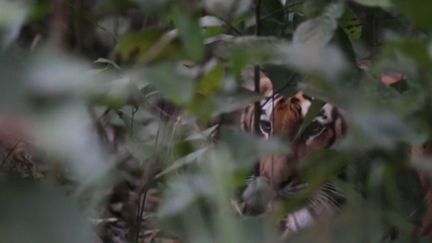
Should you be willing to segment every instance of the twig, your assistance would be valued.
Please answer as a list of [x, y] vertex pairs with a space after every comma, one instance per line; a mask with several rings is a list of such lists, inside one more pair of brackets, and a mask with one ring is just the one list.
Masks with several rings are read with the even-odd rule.
[[[261, 13], [261, 0], [257, 0], [256, 2], [255, 9], [256, 31], [256, 36], [259, 36], [261, 33], [261, 25], [260, 21]], [[261, 111], [260, 101], [256, 101], [254, 105], [255, 110], [254, 111], [254, 132], [258, 134], [260, 129], [259, 128], [259, 123]], [[260, 69], [258, 65], [255, 65], [254, 70], [254, 88], [255, 92], [259, 94], [260, 92]]]
[[255, 12], [256, 28], [256, 36], [262, 35], [261, 34], [261, 0], [256, 0]]
[[289, 82], [286, 82], [284, 86], [281, 87], [277, 90], [273, 91], [273, 94], [271, 96], [267, 97], [265, 101], [264, 101], [262, 105], [261, 103], [261, 108], [265, 105], [271, 100], [273, 100], [275, 96], [283, 91], [290, 86], [291, 86], [291, 82], [297, 75], [298, 74], [293, 74], [288, 81]]
[[61, 48], [66, 46], [65, 45], [68, 22], [69, 22], [65, 0], [55, 0], [53, 4], [54, 9], [52, 18], [50, 22], [50, 29], [51, 33], [50, 34], [52, 39], [56, 46]]
[[21, 141], [21, 139], [18, 139], [14, 146], [12, 147], [5, 157], [1, 162], [0, 164], [0, 168], [3, 167], [3, 166], [6, 162], [16, 149], [19, 144]]
[[147, 197], [147, 189], [145, 188], [141, 196], [140, 194], [139, 206], [136, 217], [135, 225], [134, 227], [135, 229], [135, 233], [134, 238], [135, 242], [139, 242], [139, 237], [141, 229], [141, 224], [143, 215], [145, 208], [146, 201]]

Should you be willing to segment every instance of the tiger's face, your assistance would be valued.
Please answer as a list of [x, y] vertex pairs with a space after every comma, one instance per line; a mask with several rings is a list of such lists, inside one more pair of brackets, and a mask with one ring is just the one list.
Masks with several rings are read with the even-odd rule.
[[301, 91], [290, 97], [285, 97], [278, 95], [274, 95], [274, 97], [266, 102], [262, 107], [260, 118], [260, 123], [259, 125], [261, 133], [267, 138], [276, 135], [286, 135], [291, 140], [293, 140], [299, 129], [303, 121], [303, 119], [307, 113], [312, 101], [311, 99]]
[[[240, 120], [241, 127], [243, 131], [253, 132], [255, 127], [255, 104], [250, 104], [241, 111]], [[265, 99], [261, 100], [260, 103], [261, 107], [266, 106], [269, 100], [269, 99], [273, 97], [273, 85], [271, 81], [265, 74], [261, 72], [260, 75], [260, 79], [259, 83], [260, 85], [259, 89], [260, 93]], [[250, 91], [254, 91], [253, 74], [250, 69], [249, 72], [245, 72], [242, 78], [246, 80], [242, 87]], [[264, 109], [261, 109], [261, 113], [262, 111]]]
[[344, 118], [339, 109], [330, 103], [326, 103], [321, 109], [320, 112], [306, 128], [302, 134], [300, 140], [297, 144], [297, 158], [300, 159], [304, 158], [306, 155], [315, 150], [328, 148], [345, 135], [346, 131], [346, 123]]
[[[312, 101], [310, 97], [306, 96], [303, 92], [299, 92], [290, 97], [275, 96], [273, 100], [269, 100], [263, 107], [260, 118], [260, 129], [263, 135], [267, 138], [278, 135], [286, 135], [290, 141], [293, 141], [307, 113]], [[293, 167], [295, 159], [292, 155], [278, 154], [261, 157], [259, 164], [259, 168], [260, 174], [273, 188], [285, 181], [287, 176], [294, 171], [292, 165]]]
[[268, 136], [284, 134], [288, 134], [288, 136], [292, 142], [291, 153], [287, 155], [272, 155], [266, 156], [260, 159], [260, 175], [264, 177], [270, 184], [273, 188], [277, 188], [285, 184], [290, 180], [296, 177], [298, 169], [298, 161], [303, 159], [311, 152], [315, 150], [328, 148], [338, 139], [344, 136], [346, 132], [346, 123], [339, 109], [328, 103], [321, 108], [320, 112], [305, 129], [298, 140], [293, 141], [311, 104], [311, 99], [303, 94], [302, 92], [298, 92], [297, 94], [289, 98], [282, 98], [276, 102], [272, 110], [270, 117], [261, 116], [260, 126], [265, 120], [268, 124], [265, 126]]

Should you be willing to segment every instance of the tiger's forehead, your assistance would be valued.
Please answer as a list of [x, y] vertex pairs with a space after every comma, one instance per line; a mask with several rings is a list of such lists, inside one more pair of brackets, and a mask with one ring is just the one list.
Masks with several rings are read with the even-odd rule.
[[301, 91], [300, 91], [296, 93], [295, 97], [299, 99], [300, 103], [302, 117], [304, 118], [308, 112], [310, 107], [312, 103], [312, 98], [308, 96], [307, 96]]
[[274, 107], [278, 100], [279, 100], [283, 97], [278, 94], [274, 94], [274, 95], [267, 98], [266, 100], [262, 101], [263, 103], [261, 106], [261, 112], [260, 119], [263, 120], [272, 120], [271, 117]]
[[263, 101], [262, 108], [262, 113], [261, 117], [264, 119], [270, 120], [270, 118], [273, 112], [273, 110], [280, 100], [285, 99], [290, 99], [295, 98], [299, 102], [301, 109], [301, 114], [303, 118], [305, 117], [312, 103], [312, 98], [306, 95], [305, 95], [303, 91], [299, 91], [294, 95], [290, 97], [284, 97], [278, 94], [274, 94], [273, 97], [269, 97], [268, 100]]

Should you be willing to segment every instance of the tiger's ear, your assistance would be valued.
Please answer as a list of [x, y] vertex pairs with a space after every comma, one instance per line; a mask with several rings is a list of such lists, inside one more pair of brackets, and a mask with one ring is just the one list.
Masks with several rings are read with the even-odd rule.
[[261, 94], [265, 97], [270, 97], [273, 93], [273, 85], [271, 80], [265, 74], [261, 73], [260, 82], [260, 94]]

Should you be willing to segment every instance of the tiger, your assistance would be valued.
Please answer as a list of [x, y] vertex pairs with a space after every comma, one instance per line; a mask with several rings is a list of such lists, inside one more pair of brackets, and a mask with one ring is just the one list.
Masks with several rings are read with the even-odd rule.
[[[287, 135], [290, 140], [293, 138], [309, 108], [311, 104], [311, 98], [306, 95], [302, 92], [299, 92], [292, 97], [287, 98], [275, 92], [273, 86], [272, 82], [268, 76], [264, 73], [260, 71], [259, 84], [259, 92], [263, 97], [264, 99], [260, 101], [260, 105], [259, 130], [260, 134], [267, 138], [271, 136], [273, 126], [278, 130], [282, 131]], [[252, 104], [243, 109], [241, 116], [241, 126], [242, 130], [252, 132], [255, 126], [255, 109], [253, 104]], [[242, 87], [250, 91], [254, 91], [254, 87], [252, 82], [253, 78], [251, 74], [251, 69], [247, 69], [242, 75], [243, 84]], [[284, 116], [273, 120], [277, 122], [273, 124], [272, 123], [273, 119], [272, 116], [273, 109], [277, 106], [280, 109], [288, 109], [293, 112], [285, 113], [277, 113], [278, 116]], [[290, 120], [287, 122], [278, 122], [278, 120]]]
[[[259, 159], [258, 164], [258, 169], [254, 177], [268, 184], [274, 195], [273, 201], [280, 201], [289, 200], [291, 195], [308, 186], [299, 177], [298, 164], [313, 151], [331, 148], [333, 144], [345, 137], [347, 132], [347, 126], [346, 115], [344, 111], [330, 103], [325, 103], [318, 114], [299, 136], [298, 132], [311, 105], [312, 98], [300, 91], [291, 97], [284, 97], [277, 93], [271, 93], [260, 102], [261, 106], [259, 125], [259, 134], [266, 138], [278, 135], [287, 135], [291, 144], [291, 153], [287, 155], [269, 155]], [[345, 200], [343, 192], [334, 184], [330, 182], [321, 186], [308, 201], [305, 206], [290, 213], [281, 220], [282, 232], [282, 238], [286, 238], [305, 228], [328, 218], [336, 214], [344, 204]], [[423, 171], [418, 173], [423, 188], [426, 211], [420, 224], [415, 227], [416, 235], [432, 237], [432, 184], [429, 175]], [[411, 145], [411, 157], [419, 156], [428, 158], [432, 158], [432, 142], [429, 141], [419, 145]], [[254, 128], [250, 124], [254, 119], [250, 118], [251, 115], [244, 115], [249, 119], [241, 121], [247, 125], [242, 125], [243, 128]], [[385, 74], [380, 77], [381, 82], [389, 85], [398, 81], [393, 79], [389, 82]], [[245, 113], [254, 115], [255, 111], [251, 105]], [[265, 77], [265, 83], [269, 83], [269, 79]], [[269, 206], [271, 211], [272, 202], [268, 202]]]
[[[275, 92], [260, 102], [261, 106], [259, 121], [259, 134], [267, 139], [273, 136], [285, 135], [291, 144], [291, 154], [276, 154], [265, 156], [259, 159], [256, 172], [252, 179], [264, 181], [271, 189], [273, 195], [267, 207], [271, 210], [273, 202], [288, 200], [290, 194], [305, 186], [298, 174], [298, 163], [313, 151], [330, 147], [338, 140], [345, 136], [347, 129], [345, 119], [341, 110], [329, 103], [324, 104], [319, 113], [306, 127], [300, 136], [298, 133], [311, 106], [313, 98], [298, 90], [293, 96], [285, 97]], [[317, 191], [306, 206], [289, 214], [281, 220], [283, 233], [281, 237], [285, 238], [293, 233], [312, 224], [322, 218], [328, 217], [338, 210], [344, 200], [343, 194], [331, 183], [327, 183]], [[253, 128], [251, 116], [256, 112], [250, 105], [243, 113], [242, 122], [242, 128]], [[252, 205], [248, 205], [247, 195], [243, 195], [243, 206], [244, 212], [255, 212]], [[269, 79], [261, 77], [264, 82], [268, 83]], [[254, 181], [249, 183], [254, 186]]]
[[[266, 138], [277, 135], [285, 135], [289, 141], [293, 142], [296, 135], [301, 126], [311, 104], [311, 98], [300, 91], [291, 97], [285, 97], [275, 94], [275, 98], [266, 104], [262, 110], [262, 113], [260, 117], [260, 129]], [[271, 155], [260, 159], [259, 166], [260, 176], [264, 177], [267, 182], [271, 185], [277, 186], [284, 181], [284, 177], [288, 173], [287, 170], [291, 169], [288, 161], [297, 159], [295, 157], [283, 155]]]
[[[240, 119], [240, 125], [242, 130], [250, 132], [253, 132], [255, 125], [255, 108], [254, 104], [249, 104], [248, 106], [241, 110]], [[271, 99], [273, 92], [273, 85], [270, 79], [263, 72], [259, 72], [259, 93], [266, 99]], [[242, 83], [241, 88], [251, 91], [254, 91], [254, 73], [252, 68], [246, 68], [241, 75], [241, 81]], [[265, 106], [266, 102], [264, 100], [260, 101], [260, 106]], [[262, 111], [266, 109], [265, 108], [260, 110]], [[261, 132], [265, 132], [262, 129]]]
[[[341, 110], [330, 103], [326, 103], [321, 109], [320, 112], [306, 128], [299, 140], [295, 142], [294, 147], [295, 160], [290, 162], [295, 164], [291, 168], [295, 171], [290, 174], [298, 175], [297, 164], [309, 154], [317, 150], [330, 148], [333, 144], [346, 135], [347, 129], [346, 121]], [[344, 203], [345, 199], [342, 191], [335, 185], [331, 182], [327, 182], [320, 187], [314, 194], [305, 207], [299, 209], [287, 215], [283, 221], [285, 223], [283, 229], [284, 229], [283, 236], [285, 238], [291, 234], [300, 230], [308, 226], [334, 215]], [[302, 182], [300, 178], [292, 178], [279, 189], [282, 198], [287, 198], [283, 195], [291, 195], [293, 190], [295, 194], [299, 187], [303, 188], [307, 186]]]

